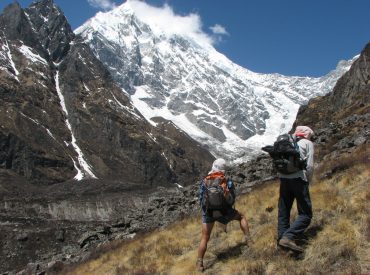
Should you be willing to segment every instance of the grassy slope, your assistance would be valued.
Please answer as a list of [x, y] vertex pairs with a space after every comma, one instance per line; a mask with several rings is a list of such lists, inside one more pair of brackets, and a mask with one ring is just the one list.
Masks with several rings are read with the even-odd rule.
[[[266, 184], [251, 193], [238, 198], [236, 207], [247, 216], [254, 242], [251, 247], [241, 246], [242, 234], [236, 221], [228, 225], [228, 233], [224, 233], [221, 227], [216, 224], [210, 240], [205, 258], [206, 274], [370, 274], [370, 218], [369, 213], [370, 183], [369, 149], [365, 148], [338, 161], [327, 162], [316, 169], [316, 178], [311, 187], [311, 194], [314, 210], [314, 217], [312, 223], [306, 233], [305, 253], [299, 257], [276, 248], [277, 203], [279, 186], [277, 181]], [[98, 251], [91, 259], [67, 272], [71, 274], [197, 274], [194, 268], [198, 243], [200, 239], [200, 216], [186, 219], [166, 228], [138, 238], [129, 242], [112, 244]], [[332, 171], [329, 177], [326, 171]], [[292, 218], [297, 214], [294, 210]]]

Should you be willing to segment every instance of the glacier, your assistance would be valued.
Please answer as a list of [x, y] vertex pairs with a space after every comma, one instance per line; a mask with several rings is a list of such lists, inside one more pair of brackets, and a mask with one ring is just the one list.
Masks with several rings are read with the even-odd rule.
[[[207, 148], [214, 156], [236, 161], [244, 161], [259, 152], [261, 147], [272, 142], [279, 134], [290, 131], [300, 106], [307, 103], [310, 98], [324, 95], [331, 91], [339, 77], [346, 72], [357, 57], [347, 61], [340, 61], [337, 67], [326, 75], [321, 77], [286, 76], [279, 74], [266, 74], [253, 72], [234, 63], [213, 47], [211, 42], [200, 32], [194, 34], [182, 31], [187, 21], [183, 18], [167, 28], [163, 28], [160, 23], [161, 12], [173, 12], [169, 8], [159, 9], [140, 1], [130, 0], [108, 12], [100, 12], [74, 31], [91, 47], [94, 53], [109, 70], [114, 80], [130, 98], [135, 107], [152, 125], [156, 125], [152, 118], [161, 117], [170, 120], [178, 127]], [[143, 13], [144, 8], [151, 12]]]

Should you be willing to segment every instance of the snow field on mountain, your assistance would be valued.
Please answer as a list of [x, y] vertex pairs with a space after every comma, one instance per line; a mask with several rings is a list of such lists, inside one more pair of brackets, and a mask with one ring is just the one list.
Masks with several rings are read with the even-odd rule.
[[[212, 46], [212, 41], [207, 38], [201, 30], [201, 22], [192, 25], [188, 22], [197, 22], [188, 18], [196, 15], [183, 16], [177, 15], [168, 7], [160, 8], [152, 7], [143, 2], [130, 0], [108, 13], [99, 13], [75, 31], [83, 37], [100, 60], [106, 65], [119, 85], [131, 98], [134, 105], [152, 125], [156, 125], [150, 118], [158, 116], [168, 119], [196, 140], [208, 147], [214, 155], [232, 159], [244, 160], [259, 151], [262, 146], [269, 144], [280, 134], [290, 130], [300, 105], [306, 104], [310, 98], [330, 92], [339, 77], [348, 70], [354, 59], [340, 62], [335, 70], [322, 77], [317, 78], [255, 73], [234, 63]], [[164, 23], [171, 21], [170, 27]]]

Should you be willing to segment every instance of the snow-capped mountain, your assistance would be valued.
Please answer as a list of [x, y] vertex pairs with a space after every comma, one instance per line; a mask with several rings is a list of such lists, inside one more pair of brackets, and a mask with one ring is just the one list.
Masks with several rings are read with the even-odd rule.
[[[271, 141], [280, 133], [290, 130], [299, 106], [308, 102], [310, 98], [328, 93], [342, 74], [348, 70], [353, 61], [341, 61], [335, 70], [320, 78], [283, 76], [279, 74], [262, 74], [253, 72], [234, 63], [220, 53], [209, 43], [204, 43], [204, 39], [198, 39], [193, 35], [188, 35], [173, 27], [161, 28], [151, 16], [144, 16], [141, 11], [149, 6], [142, 2], [132, 0], [126, 2], [112, 11], [98, 14], [76, 30], [75, 33], [81, 35], [96, 55], [107, 67], [124, 92], [128, 93], [136, 108], [154, 125], [152, 117], [161, 117], [170, 120], [196, 140], [208, 146], [211, 152], [217, 156], [246, 158], [254, 150]], [[155, 8], [151, 11], [155, 13]]]

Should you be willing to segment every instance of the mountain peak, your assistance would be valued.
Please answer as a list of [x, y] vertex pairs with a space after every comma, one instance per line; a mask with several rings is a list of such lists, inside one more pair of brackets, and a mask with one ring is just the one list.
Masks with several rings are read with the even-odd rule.
[[36, 9], [45, 20], [49, 19], [47, 18], [49, 17], [54, 14], [54, 15], [58, 16], [58, 15], [63, 13], [59, 8], [54, 2], [53, 0], [40, 0], [32, 3], [28, 8], [28, 10]]
[[154, 126], [152, 117], [162, 117], [173, 122], [192, 137], [210, 148], [215, 155], [230, 158], [244, 157], [244, 153], [256, 151], [281, 133], [289, 131], [300, 105], [306, 103], [311, 97], [324, 94], [331, 90], [335, 82], [346, 70], [341, 69], [339, 73], [331, 74], [323, 78], [289, 77], [277, 74], [257, 74], [239, 66], [217, 51], [202, 30], [197, 14], [184, 17], [177, 15], [167, 6], [160, 8], [150, 6], [141, 1], [131, 0], [109, 12], [98, 14], [76, 30], [90, 46], [94, 53], [108, 68], [114, 79], [131, 98], [136, 107]]
[[[89, 25], [101, 33], [104, 33], [104, 36], [113, 36], [114, 30], [118, 30], [120, 25], [130, 23], [140, 29], [144, 33], [142, 34], [152, 33], [158, 38], [164, 38], [169, 39], [174, 36], [183, 37], [198, 47], [202, 48], [211, 47], [214, 42], [213, 39], [202, 31], [202, 25], [200, 17], [196, 14], [192, 14], [188, 16], [184, 16], [176, 15], [170, 6], [166, 5], [162, 7], [155, 7], [149, 5], [143, 1], [133, 0], [125, 2], [111, 11], [98, 13], [82, 26], [75, 30], [76, 33], [81, 33], [86, 25]], [[115, 40], [118, 41], [119, 37], [115, 37]]]
[[53, 61], [56, 62], [60, 61], [66, 54], [70, 47], [70, 43], [74, 38], [74, 34], [66, 18], [60, 8], [54, 4], [53, 0], [42, 0], [34, 3], [25, 10], [34, 30], [38, 35], [40, 42], [42, 43], [43, 47], [47, 49]]
[[29, 8], [33, 7], [37, 8], [44, 7], [54, 8], [52, 7], [58, 8], [55, 4], [53, 0], [37, 0], [33, 1], [30, 5]]

